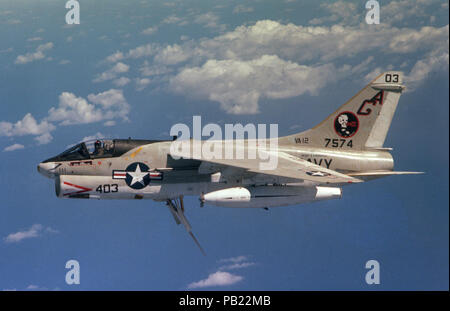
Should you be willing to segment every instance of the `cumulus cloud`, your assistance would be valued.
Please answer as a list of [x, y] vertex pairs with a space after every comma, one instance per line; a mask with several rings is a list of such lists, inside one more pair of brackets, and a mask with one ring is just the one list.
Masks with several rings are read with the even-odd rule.
[[84, 123], [90, 123], [99, 121], [103, 119], [103, 117], [101, 109], [96, 109], [95, 105], [87, 103], [87, 100], [81, 97], [76, 97], [75, 94], [68, 92], [63, 92], [59, 97], [59, 105], [57, 108], [53, 107], [49, 110], [48, 120], [55, 122], [60, 122], [61, 125], [77, 124]]
[[58, 233], [58, 231], [53, 229], [50, 227], [45, 227], [40, 224], [33, 224], [28, 230], [20, 231], [13, 233], [9, 234], [8, 236], [4, 238], [4, 242], [7, 243], [17, 243], [25, 239], [36, 238], [42, 236], [42, 234], [46, 233]]
[[171, 79], [170, 86], [176, 93], [189, 94], [198, 98], [219, 102], [224, 110], [232, 114], [252, 114], [258, 112], [258, 100], [262, 97], [275, 99], [292, 97], [306, 93], [314, 94], [334, 77], [335, 68], [331, 65], [326, 65], [314, 67], [310, 67], [283, 60], [275, 55], [264, 55], [259, 58], [250, 61], [224, 60], [219, 61], [213, 60], [207, 61], [202, 67], [186, 68]]
[[121, 52], [116, 52], [112, 54], [106, 58], [106, 61], [112, 63], [114, 63], [123, 59], [124, 57], [123, 53]]
[[129, 106], [123, 94], [123, 90], [113, 89], [97, 94], [92, 94], [88, 95], [88, 98], [93, 104], [101, 106], [103, 113], [103, 119], [105, 120], [117, 118], [120, 118], [124, 120], [128, 120]]
[[308, 22], [313, 25], [317, 25], [322, 24], [328, 22], [345, 22], [347, 25], [349, 22], [353, 24], [361, 22], [361, 20], [355, 17], [357, 9], [357, 4], [346, 1], [339, 0], [335, 2], [329, 3], [323, 3], [319, 6], [328, 13], [323, 17], [319, 18], [314, 18]]
[[189, 289], [202, 288], [216, 286], [227, 286], [235, 284], [243, 280], [242, 276], [232, 274], [228, 272], [222, 271], [218, 271], [216, 272], [211, 274], [205, 279], [189, 284], [188, 287]]
[[[427, 27], [417, 30], [407, 28], [401, 29], [382, 26], [375, 28], [362, 24], [356, 27], [347, 27], [336, 25], [330, 27], [312, 26], [307, 27], [295, 25], [291, 23], [285, 24], [269, 20], [257, 21], [253, 26], [239, 26], [233, 31], [214, 38], [201, 41], [200, 46], [206, 55], [211, 55], [215, 58], [250, 59], [266, 54], [271, 55], [277, 55], [281, 58], [298, 62], [311, 61], [331, 61], [338, 58], [352, 56], [362, 53], [373, 53], [374, 50], [387, 53], [408, 53], [413, 50], [430, 49], [448, 41], [448, 26], [439, 28]], [[405, 37], [411, 38], [412, 42], [405, 41]], [[424, 45], [416, 44], [421, 41]]]
[[40, 146], [41, 145], [50, 143], [53, 139], [53, 136], [49, 133], [45, 133], [43, 134], [38, 136], [34, 138]]
[[382, 14], [383, 22], [388, 23], [392, 25], [400, 25], [400, 23], [403, 25], [408, 24], [408, 22], [415, 24], [426, 19], [430, 17], [430, 11], [436, 12], [439, 8], [441, 4], [441, 0], [420, 0], [416, 1], [406, 0], [395, 0], [388, 3], [382, 5]]
[[217, 29], [221, 30], [225, 30], [226, 26], [222, 24], [219, 24], [219, 17], [215, 14], [211, 12], [206, 13], [195, 16], [194, 23], [200, 24], [207, 28]]
[[334, 25], [329, 27], [319, 26], [303, 26], [290, 23], [286, 24], [270, 20], [261, 20], [252, 25], [238, 26], [234, 30], [212, 38], [202, 39], [195, 41], [188, 41], [180, 45], [161, 46], [157, 44], [150, 44], [139, 46], [124, 53], [118, 51], [105, 59], [110, 62], [128, 58], [152, 57], [156, 55], [159, 60], [164, 60], [164, 55], [177, 55], [176, 60], [182, 54], [183, 61], [189, 59], [194, 63], [200, 63], [212, 59], [223, 60], [227, 59], [250, 60], [266, 55], [276, 55], [282, 59], [294, 61], [298, 63], [309, 62], [328, 62], [341, 58], [366, 53], [368, 57], [375, 51], [391, 54], [403, 54], [420, 51], [429, 51], [445, 45], [448, 41], [449, 29], [448, 25], [441, 27], [432, 27], [426, 26], [418, 29], [406, 28], [395, 28], [388, 25], [380, 25], [374, 28], [364, 24], [353, 26]]
[[75, 94], [68, 92], [64, 92], [60, 95], [58, 108], [52, 107], [49, 111], [48, 116], [48, 120], [54, 122], [58, 122], [62, 125], [81, 124], [90, 123], [114, 119], [115, 118], [121, 118], [124, 120], [128, 120], [129, 105], [123, 95], [122, 90], [110, 89], [110, 90], [97, 94], [92, 94], [88, 95], [88, 100], [81, 97], [77, 97]]
[[3, 151], [5, 152], [9, 152], [21, 149], [24, 149], [24, 145], [20, 144], [16, 144], [18, 143], [11, 145], [7, 147], [5, 147]]
[[190, 283], [188, 286], [189, 289], [202, 288], [216, 286], [225, 286], [234, 284], [239, 282], [244, 279], [242, 276], [231, 273], [225, 270], [234, 270], [246, 268], [255, 265], [256, 263], [249, 261], [248, 257], [243, 255], [234, 257], [221, 259], [217, 262], [223, 265], [217, 269], [218, 271], [210, 274], [207, 278], [196, 282]]
[[119, 78], [114, 80], [113, 83], [114, 85], [118, 87], [122, 87], [128, 84], [131, 80], [129, 78], [125, 77], [121, 77]]
[[125, 54], [122, 52], [118, 51], [108, 56], [105, 60], [107, 62], [113, 63], [121, 60], [128, 59], [134, 59], [138, 58], [151, 56], [155, 54], [160, 49], [158, 45], [150, 43], [151, 44], [147, 44], [139, 46], [133, 49], [131, 49], [126, 53]]
[[43, 44], [38, 46], [34, 52], [28, 53], [24, 55], [18, 55], [15, 61], [15, 64], [24, 64], [35, 61], [36, 60], [44, 59], [46, 56], [44, 52], [53, 48], [53, 46], [54, 46], [52, 42], [47, 42], [49, 43]]
[[177, 24], [181, 26], [187, 24], [187, 21], [183, 18], [179, 17], [175, 15], [170, 15], [163, 19], [162, 23], [165, 24]]
[[[398, 65], [392, 69], [411, 70], [406, 81], [420, 85], [420, 81], [425, 79], [430, 71], [448, 71], [448, 46], [449, 26], [435, 27], [426, 26], [411, 28], [398, 28], [385, 23], [372, 27], [363, 23], [348, 25], [338, 23], [330, 26], [305, 26], [269, 20], [260, 20], [253, 24], [238, 26], [233, 30], [211, 38], [206, 38], [186, 40], [180, 44], [162, 45], [154, 43], [139, 46], [126, 52], [117, 51], [105, 60], [109, 62], [132, 58], [145, 58], [144, 65], [139, 68], [142, 76], [136, 79], [137, 90], [141, 90], [151, 84], [163, 84], [171, 91], [196, 98], [218, 102], [226, 112], [235, 114], [259, 112], [259, 100], [265, 98], [272, 99], [287, 98], [304, 94], [315, 94], [326, 85], [346, 76], [350, 72], [354, 81], [362, 81], [371, 72], [388, 69], [388, 64], [384, 63], [375, 67], [379, 57], [389, 60], [393, 58], [393, 64], [402, 58], [407, 59], [407, 64]], [[327, 10], [338, 16], [341, 20], [352, 15], [356, 9], [354, 3], [346, 3], [342, 8], [339, 1], [321, 5]], [[196, 17], [194, 22], [203, 24], [214, 23], [218, 26], [218, 19], [211, 12]], [[338, 65], [349, 61], [348, 65]], [[416, 64], [414, 69], [408, 67]]]
[[[55, 122], [61, 125], [83, 124], [103, 121], [105, 126], [111, 126], [116, 124], [114, 120], [121, 119], [128, 122], [128, 115], [130, 107], [125, 98], [122, 90], [114, 89], [96, 94], [89, 94], [87, 98], [78, 97], [74, 94], [69, 92], [63, 92], [59, 97], [59, 103], [57, 107], [52, 107], [45, 118], [39, 122], [29, 113], [25, 115], [23, 119], [14, 123], [3, 121], [0, 122], [0, 136], [4, 136], [11, 137], [16, 136], [33, 135], [38, 145], [47, 144], [52, 141], [53, 137], [51, 133], [56, 127]], [[11, 151], [19, 149], [21, 145], [17, 144], [5, 148], [4, 151]]]
[[146, 88], [151, 82], [151, 80], [147, 78], [137, 78], [136, 81], [136, 90], [140, 91]]
[[150, 65], [149, 61], [145, 61], [141, 67], [139, 68], [139, 72], [140, 70], [142, 76], [155, 76], [164, 75], [174, 71], [172, 67], [160, 64], [156, 64]]
[[417, 61], [414, 65], [410, 72], [405, 77], [405, 81], [408, 85], [407, 91], [412, 91], [416, 88], [421, 85], [430, 74], [431, 72], [435, 72], [440, 70], [443, 68], [448, 68], [449, 64], [449, 52], [444, 50], [445, 51], [436, 51], [432, 52], [427, 55], [422, 59]]
[[169, 45], [166, 47], [160, 50], [156, 54], [154, 58], [155, 62], [167, 65], [173, 65], [182, 62], [186, 60], [190, 57], [190, 54], [185, 52], [182, 47], [176, 44], [172, 45]]
[[101, 82], [114, 79], [120, 74], [128, 72], [128, 71], [130, 67], [122, 62], [117, 62], [113, 67], [106, 71], [102, 73], [93, 80], [93, 82]]
[[27, 113], [22, 120], [20, 120], [15, 123], [6, 122], [2, 121], [0, 123], [0, 136], [6, 136], [10, 137], [13, 136], [36, 135], [40, 135], [51, 132], [55, 129], [54, 125], [45, 120], [38, 123], [35, 119], [31, 114], [32, 113]]

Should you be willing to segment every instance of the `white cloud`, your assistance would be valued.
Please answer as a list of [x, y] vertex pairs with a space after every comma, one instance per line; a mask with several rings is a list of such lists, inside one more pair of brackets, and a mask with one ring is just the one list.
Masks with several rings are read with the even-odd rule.
[[225, 25], [221, 24], [219, 24], [219, 17], [215, 14], [211, 12], [206, 13], [195, 16], [194, 23], [200, 24], [207, 28], [213, 28], [213, 29], [217, 28], [221, 30], [225, 30]]
[[140, 91], [146, 88], [151, 82], [151, 80], [147, 78], [137, 78], [136, 81], [136, 88], [139, 92]]
[[415, 25], [419, 21], [425, 18], [429, 17], [429, 9], [436, 10], [431, 6], [439, 5], [440, 0], [419, 0], [415, 1], [407, 0], [397, 0], [384, 4], [381, 6], [383, 22], [391, 24], [397, 24], [401, 23], [404, 24], [410, 19]]
[[313, 25], [317, 25], [328, 22], [339, 22], [337, 21], [343, 22], [347, 24], [349, 23], [353, 24], [361, 22], [361, 19], [355, 18], [357, 7], [355, 3], [340, 0], [335, 2], [329, 3], [323, 3], [319, 6], [324, 9], [328, 12], [324, 17], [312, 19], [309, 23]]
[[[25, 115], [23, 119], [14, 123], [3, 121], [0, 122], [0, 136], [4, 136], [11, 137], [15, 136], [34, 135], [36, 141], [39, 145], [46, 144], [52, 141], [53, 137], [50, 133], [57, 127], [52, 123], [57, 121], [61, 125], [83, 124], [104, 121], [105, 126], [110, 126], [115, 125], [114, 119], [120, 119], [127, 121], [130, 108], [123, 94], [123, 90], [111, 89], [97, 94], [89, 94], [87, 100], [72, 93], [68, 92], [63, 92], [59, 97], [59, 103], [57, 107], [52, 107], [48, 112], [48, 116], [39, 122], [29, 113]], [[18, 144], [4, 148], [4, 151], [10, 151], [19, 149]]]
[[167, 17], [161, 22], [164, 24], [171, 24], [186, 25], [187, 23], [187, 21], [183, 18], [179, 17], [175, 15], [171, 15]]
[[25, 239], [35, 238], [39, 237], [45, 232], [54, 233], [58, 233], [58, 231], [53, 229], [49, 227], [45, 228], [40, 224], [34, 224], [27, 230], [21, 231], [14, 233], [9, 234], [8, 236], [4, 238], [4, 242], [7, 243], [17, 243]]
[[93, 82], [101, 82], [114, 79], [120, 74], [128, 72], [128, 71], [130, 67], [122, 62], [117, 62], [113, 67], [106, 71], [102, 73], [93, 80]]
[[236, 27], [234, 30], [215, 37], [196, 41], [188, 41], [180, 45], [169, 45], [164, 47], [156, 44], [149, 44], [130, 49], [127, 53], [117, 52], [109, 56], [106, 60], [112, 62], [121, 59], [157, 56], [159, 60], [164, 60], [164, 55], [182, 55], [183, 61], [189, 59], [194, 63], [200, 63], [210, 59], [223, 60], [227, 59], [250, 60], [266, 55], [276, 55], [281, 58], [299, 63], [307, 61], [321, 62], [350, 57], [363, 53], [370, 55], [375, 51], [390, 54], [402, 54], [420, 51], [429, 51], [441, 46], [445, 46], [448, 41], [449, 29], [448, 25], [439, 28], [426, 26], [419, 29], [390, 27], [389, 25], [380, 25], [374, 28], [364, 24], [353, 26], [334, 25], [330, 27], [316, 26], [303, 26], [290, 23], [286, 24], [270, 20], [261, 20], [252, 25]]
[[188, 287], [189, 289], [202, 288], [216, 286], [227, 286], [232, 285], [241, 281], [244, 278], [241, 276], [232, 274], [228, 272], [221, 271], [217, 271], [217, 272], [211, 274], [205, 279], [189, 284]]
[[60, 122], [61, 125], [77, 124], [84, 123], [90, 123], [99, 121], [103, 119], [103, 117], [101, 109], [96, 109], [95, 105], [88, 103], [84, 98], [80, 97], [76, 97], [73, 93], [67, 92], [63, 92], [59, 97], [59, 104], [57, 108], [53, 107], [49, 110], [48, 120], [55, 122]]
[[126, 53], [125, 54], [119, 51], [117, 51], [114, 53], [108, 56], [105, 60], [107, 62], [113, 63], [122, 60], [131, 58], [132, 59], [133, 59], [150, 56], [154, 54], [158, 51], [158, 45], [154, 44], [145, 44], [147, 45], [142, 45], [130, 50]]
[[155, 53], [156, 49], [156, 45], [154, 44], [147, 44], [145, 45], [139, 46], [134, 49], [129, 50], [126, 56], [128, 58], [138, 58], [146, 56], [149, 56]]
[[124, 57], [123, 53], [121, 52], [115, 52], [115, 53], [107, 57], [106, 60], [108, 62], [114, 63], [118, 61], [123, 59]]
[[190, 53], [186, 53], [182, 48], [182, 47], [176, 44], [172, 45], [169, 45], [166, 47], [162, 49], [156, 54], [154, 58], [155, 62], [167, 65], [172, 65], [185, 61], [190, 57]]
[[155, 27], [150, 27], [143, 30], [141, 33], [145, 35], [151, 35], [155, 33], [156, 31], [157, 33], [158, 27], [154, 26]]
[[14, 150], [24, 149], [24, 145], [20, 144], [16, 144], [18, 143], [11, 145], [12, 146], [5, 147], [3, 151], [5, 152], [16, 151]]
[[48, 144], [49, 143], [53, 140], [53, 136], [49, 133], [45, 133], [41, 135], [34, 138], [38, 143], [40, 145]]
[[[330, 61], [338, 58], [376, 51], [388, 53], [408, 53], [414, 50], [426, 49], [430, 50], [448, 41], [448, 26], [439, 28], [427, 27], [417, 30], [407, 28], [401, 29], [382, 25], [376, 28], [372, 28], [367, 25], [362, 24], [355, 27], [347, 27], [336, 25], [329, 27], [311, 27], [298, 26], [290, 23], [285, 25], [275, 21], [263, 20], [249, 26], [239, 26], [233, 31], [214, 38], [204, 40], [199, 43], [204, 55], [218, 59], [252, 59], [265, 54], [272, 55], [277, 55], [281, 58], [299, 62], [306, 61]], [[412, 40], [410, 44], [405, 38]]]
[[36, 48], [35, 52], [24, 54], [26, 55], [18, 55], [15, 61], [15, 64], [24, 64], [37, 60], [44, 59], [46, 56], [44, 52], [53, 48], [53, 44], [52, 42], [48, 42], [48, 43], [40, 45]]
[[139, 70], [143, 76], [155, 76], [164, 75], [170, 73], [174, 71], [174, 69], [168, 66], [159, 64], [155, 65], [150, 65], [148, 61], [145, 61], [142, 66]]
[[[216, 37], [187, 40], [179, 44], [161, 45], [154, 43], [139, 46], [126, 52], [116, 52], [105, 60], [109, 62], [132, 58], [147, 58], [139, 69], [143, 77], [136, 79], [137, 90], [142, 90], [150, 84], [167, 83], [168, 88], [177, 93], [196, 98], [219, 102], [222, 108], [229, 113], [256, 113], [259, 109], [258, 103], [261, 98], [287, 98], [304, 94], [314, 94], [326, 85], [351, 73], [353, 81], [361, 81], [368, 73], [387, 68], [387, 63], [375, 68], [380, 56], [395, 63], [402, 57], [409, 61], [403, 67], [399, 65], [392, 69], [411, 70], [408, 81], [416, 81], [416, 85], [428, 76], [427, 71], [448, 71], [448, 65], [444, 66], [448, 57], [449, 26], [435, 27], [398, 28], [386, 23], [372, 27], [363, 23], [357, 23], [347, 26], [339, 23], [331, 26], [303, 26], [290, 23], [286, 24], [270, 20], [261, 20], [252, 25], [243, 25]], [[322, 5], [340, 19], [350, 18], [357, 8], [350, 2], [341, 7], [340, 1]], [[195, 17], [195, 22], [213, 27], [218, 25], [218, 17], [211, 12]], [[352, 65], [336, 66], [347, 61]], [[415, 69], [407, 68], [416, 63]]]
[[[88, 99], [93, 103], [102, 107], [104, 116], [104, 119], [111, 119], [117, 117], [127, 120], [127, 115], [129, 111], [129, 106], [125, 99], [123, 95], [123, 91], [116, 89], [111, 89], [101, 93], [88, 95]], [[114, 108], [118, 111], [113, 111]]]
[[428, 77], [431, 72], [439, 71], [446, 67], [448, 71], [449, 63], [449, 51], [444, 49], [443, 51], [436, 51], [432, 52], [427, 55], [422, 59], [416, 62], [409, 74], [405, 76], [405, 81], [408, 86], [407, 91], [411, 91], [413, 90], [423, 83], [424, 80]]
[[125, 77], [121, 77], [119, 78], [114, 80], [113, 83], [114, 85], [118, 87], [122, 87], [128, 84], [131, 80], [129, 78]]
[[57, 108], [52, 107], [49, 111], [48, 119], [49, 121], [58, 122], [62, 125], [79, 124], [90, 123], [118, 118], [122, 118], [124, 120], [128, 120], [129, 105], [123, 95], [122, 90], [110, 89], [110, 90], [97, 94], [92, 94], [88, 95], [88, 100], [92, 103], [81, 97], [76, 97], [73, 93], [65, 92], [62, 93], [59, 98], [59, 104]]
[[325, 65], [314, 67], [303, 66], [293, 62], [285, 61], [274, 55], [264, 55], [259, 58], [249, 61], [227, 60], [209, 60], [201, 67], [186, 68], [170, 80], [170, 86], [176, 93], [187, 94], [199, 98], [219, 102], [222, 109], [232, 114], [253, 114], [259, 112], [258, 101], [261, 97], [274, 99], [279, 98], [287, 98], [307, 93], [314, 94], [336, 76], [336, 70], [333, 65]]
[[45, 120], [38, 123], [32, 115], [29, 113], [24, 116], [23, 120], [20, 120], [13, 124], [13, 123], [1, 121], [0, 124], [0, 136], [6, 136], [10, 137], [12, 136], [35, 135], [40, 135], [51, 132], [55, 129], [55, 126]]

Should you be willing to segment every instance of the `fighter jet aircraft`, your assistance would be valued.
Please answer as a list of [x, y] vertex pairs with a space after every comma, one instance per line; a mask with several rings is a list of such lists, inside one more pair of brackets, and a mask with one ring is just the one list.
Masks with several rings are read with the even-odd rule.
[[[241, 140], [240, 148], [244, 149], [244, 157], [212, 157], [192, 152], [195, 146], [203, 146], [206, 142], [216, 147], [236, 146], [233, 141], [197, 141], [189, 139], [182, 142], [170, 140], [105, 139], [80, 143], [38, 165], [38, 172], [55, 180], [56, 195], [60, 198], [106, 199], [151, 199], [166, 203], [177, 224], [182, 224], [203, 252], [192, 232], [191, 226], [184, 215], [183, 196], [199, 196], [202, 206], [206, 204], [227, 207], [242, 207], [265, 208], [298, 204], [323, 200], [342, 198], [342, 186], [391, 175], [416, 174], [421, 172], [404, 172], [394, 171], [394, 162], [389, 149], [383, 145], [401, 94], [404, 89], [401, 72], [389, 71], [380, 75], [318, 125], [306, 131], [288, 136], [277, 138], [276, 148], [252, 144], [250, 140]], [[276, 166], [269, 170], [261, 168], [261, 160], [248, 157], [252, 148], [257, 152], [276, 157]], [[175, 142], [188, 144], [188, 148], [172, 148]]]

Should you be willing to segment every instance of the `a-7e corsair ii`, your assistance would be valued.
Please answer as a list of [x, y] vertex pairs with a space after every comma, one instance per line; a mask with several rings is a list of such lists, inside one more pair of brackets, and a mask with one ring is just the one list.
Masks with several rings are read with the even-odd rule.
[[[376, 178], [401, 174], [413, 174], [417, 172], [393, 172], [394, 162], [388, 148], [382, 147], [403, 89], [401, 72], [390, 71], [380, 75], [322, 122], [313, 128], [300, 133], [278, 138], [277, 148], [259, 147], [248, 140], [241, 141], [244, 149], [244, 157], [231, 159], [206, 157], [200, 153], [171, 150], [172, 141], [117, 139], [107, 139], [94, 142], [83, 142], [39, 164], [38, 172], [55, 180], [56, 196], [62, 198], [107, 199], [151, 199], [166, 203], [177, 224], [182, 223], [198, 245], [184, 214], [183, 196], [198, 195], [202, 203], [227, 207], [252, 207], [265, 208], [341, 198], [343, 185], [362, 182]], [[250, 147], [277, 158], [277, 166], [270, 170], [263, 170], [259, 164], [263, 160], [249, 158]], [[192, 147], [204, 144], [209, 141], [184, 140]], [[227, 147], [231, 141], [213, 141], [215, 147]]]

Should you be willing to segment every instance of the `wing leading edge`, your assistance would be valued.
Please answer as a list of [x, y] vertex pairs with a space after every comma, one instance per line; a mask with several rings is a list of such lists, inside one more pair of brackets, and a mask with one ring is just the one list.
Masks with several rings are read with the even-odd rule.
[[219, 166], [223, 166], [242, 169], [252, 173], [270, 175], [314, 182], [321, 184], [331, 184], [354, 183], [363, 182], [363, 180], [340, 173], [336, 171], [325, 168], [310, 162], [296, 157], [287, 153], [278, 151], [273, 151], [258, 149], [257, 151], [261, 158], [273, 160], [276, 156], [276, 164], [274, 167], [265, 169], [261, 163], [268, 163], [259, 159], [226, 159], [206, 158], [199, 155], [193, 155], [189, 152], [184, 152], [179, 150], [170, 152], [172, 156], [181, 157], [187, 159], [199, 160], [205, 163], [205, 166], [211, 167], [211, 163]]

